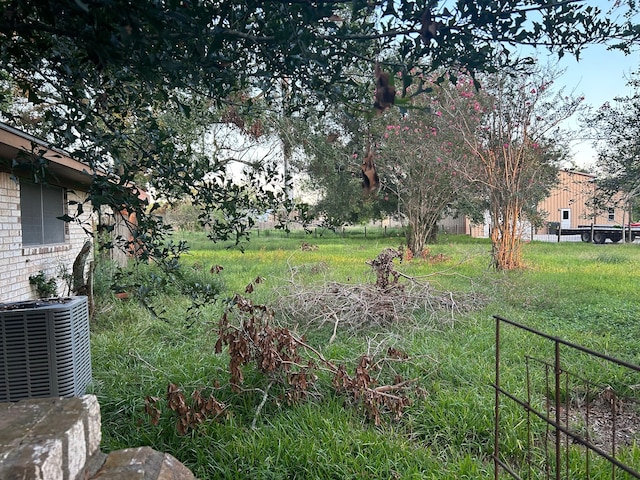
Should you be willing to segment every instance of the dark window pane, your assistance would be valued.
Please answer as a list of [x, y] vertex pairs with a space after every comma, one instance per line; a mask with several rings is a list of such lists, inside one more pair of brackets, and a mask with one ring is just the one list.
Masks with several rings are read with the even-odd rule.
[[42, 199], [39, 185], [34, 185], [21, 182], [20, 187], [21, 216], [23, 245], [38, 245], [43, 243], [42, 216]]
[[43, 210], [43, 220], [44, 244], [59, 243], [64, 243], [64, 222], [56, 217], [64, 215], [63, 202], [63, 192], [61, 188], [48, 186], [42, 186]]
[[23, 246], [64, 243], [65, 239], [65, 223], [57, 218], [64, 214], [64, 191], [59, 187], [21, 182], [20, 189], [22, 235]]

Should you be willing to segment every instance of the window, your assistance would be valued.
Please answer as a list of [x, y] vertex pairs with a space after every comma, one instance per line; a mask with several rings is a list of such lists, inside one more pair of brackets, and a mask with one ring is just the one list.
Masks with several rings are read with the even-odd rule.
[[613, 208], [609, 208], [608, 211], [608, 221], [612, 222], [615, 221], [615, 209]]
[[22, 232], [22, 242], [24, 246], [63, 243], [65, 239], [66, 222], [56, 218], [65, 215], [65, 190], [55, 186], [29, 183], [20, 181], [20, 197]]

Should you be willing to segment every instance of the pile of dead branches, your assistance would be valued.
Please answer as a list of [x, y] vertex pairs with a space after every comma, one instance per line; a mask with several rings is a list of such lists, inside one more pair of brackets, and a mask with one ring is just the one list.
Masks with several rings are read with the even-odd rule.
[[402, 260], [402, 252], [394, 249], [385, 249], [377, 258], [367, 263], [374, 269], [376, 276], [376, 284], [351, 284], [332, 282], [309, 286], [293, 280], [288, 284], [280, 288], [274, 308], [287, 324], [299, 326], [303, 328], [330, 324], [334, 326], [334, 337], [339, 328], [351, 332], [373, 326], [386, 326], [411, 319], [416, 315], [423, 319], [443, 321], [453, 321], [456, 316], [476, 308], [482, 303], [478, 295], [436, 291], [429, 283], [406, 275], [396, 270], [394, 260]]
[[[319, 349], [315, 348], [289, 329], [271, 325], [274, 312], [265, 305], [255, 304], [247, 297], [236, 295], [230, 302], [218, 325], [215, 352], [229, 354], [229, 385], [232, 391], [240, 395], [249, 392], [262, 392], [262, 399], [257, 407], [252, 425], [254, 429], [265, 404], [270, 400], [279, 404], [284, 400], [288, 404], [293, 405], [321, 395], [317, 386], [320, 371], [330, 374], [333, 392], [345, 398], [346, 402], [360, 408], [375, 425], [381, 425], [384, 416], [391, 414], [397, 420], [412, 402], [412, 394], [422, 394], [423, 390], [416, 385], [417, 379], [405, 379], [388, 366], [393, 362], [407, 362], [411, 359], [405, 352], [389, 347], [381, 359], [370, 353], [361, 355], [353, 371], [346, 364], [327, 359]], [[145, 411], [152, 425], [159, 425], [163, 416], [168, 414], [175, 418], [176, 433], [184, 435], [196, 430], [200, 424], [209, 421], [223, 421], [233, 415], [230, 403], [219, 400], [204, 387], [194, 390], [189, 398], [175, 383], [169, 383], [165, 398], [150, 396], [145, 397]], [[262, 381], [245, 386], [245, 371], [261, 373]], [[252, 293], [259, 278], [247, 286], [245, 292]], [[391, 382], [383, 381], [392, 376]]]
[[361, 284], [348, 284], [332, 282], [308, 287], [300, 284], [290, 285], [278, 295], [275, 309], [287, 323], [303, 326], [321, 326], [327, 323], [337, 324], [350, 331], [372, 326], [385, 326], [408, 319], [418, 313], [423, 317], [445, 321], [453, 321], [456, 315], [478, 307], [479, 301], [474, 295], [465, 295], [436, 291], [430, 285], [416, 282], [401, 284], [403, 288], [381, 289], [373, 285]]

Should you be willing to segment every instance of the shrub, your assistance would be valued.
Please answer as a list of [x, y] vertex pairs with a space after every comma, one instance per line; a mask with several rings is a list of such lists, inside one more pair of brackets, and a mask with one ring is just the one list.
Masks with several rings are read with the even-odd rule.
[[29, 283], [35, 287], [37, 294], [39, 298], [48, 298], [53, 296], [57, 294], [57, 283], [55, 278], [47, 278], [44, 272], [41, 271], [37, 274], [29, 277]]

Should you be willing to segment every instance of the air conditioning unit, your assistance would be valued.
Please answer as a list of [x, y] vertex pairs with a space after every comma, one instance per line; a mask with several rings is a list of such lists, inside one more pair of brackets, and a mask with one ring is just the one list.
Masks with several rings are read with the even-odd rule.
[[46, 397], [67, 397], [83, 395], [92, 376], [90, 348], [89, 319], [87, 297], [80, 296], [64, 298], [0, 304], [0, 402], [15, 401], [27, 398]]

